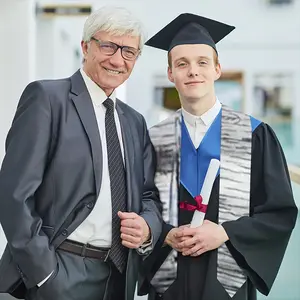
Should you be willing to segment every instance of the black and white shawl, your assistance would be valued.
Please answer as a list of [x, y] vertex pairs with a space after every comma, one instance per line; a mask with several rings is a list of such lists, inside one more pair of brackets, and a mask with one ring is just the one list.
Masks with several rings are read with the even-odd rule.
[[[249, 116], [233, 110], [223, 104], [222, 109], [221, 131], [220, 180], [219, 211], [219, 224], [228, 221], [235, 220], [243, 216], [249, 216], [250, 196], [251, 149], [251, 140], [252, 134], [250, 118]], [[180, 159], [181, 125], [182, 117], [181, 110], [178, 111], [162, 122], [150, 129], [150, 137], [155, 148], [157, 156], [157, 171], [155, 179], [163, 205], [163, 218], [165, 222], [177, 227], [178, 223], [178, 194], [180, 182]], [[217, 277], [228, 293], [232, 297], [247, 279], [243, 271], [237, 264], [224, 244], [218, 250]], [[157, 292], [164, 293], [176, 278], [177, 274], [177, 264], [176, 260], [177, 252], [173, 250], [162, 265], [153, 278], [151, 282]]]

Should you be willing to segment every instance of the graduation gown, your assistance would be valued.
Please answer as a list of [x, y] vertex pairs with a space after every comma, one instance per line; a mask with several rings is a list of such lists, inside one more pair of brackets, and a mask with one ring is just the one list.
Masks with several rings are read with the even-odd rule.
[[[243, 217], [234, 221], [226, 222], [222, 224], [229, 238], [226, 244], [232, 256], [247, 276], [247, 280], [232, 298], [234, 300], [256, 300], [256, 289], [267, 296], [276, 277], [297, 218], [297, 208], [294, 201], [286, 161], [281, 147], [273, 131], [267, 124], [259, 122], [252, 118], [252, 135], [250, 205], [250, 217]], [[168, 246], [163, 246], [166, 235], [172, 229], [172, 225], [164, 223], [161, 236], [152, 253], [144, 262], [139, 283], [139, 295], [149, 294], [148, 299], [181, 300], [224, 300], [231, 299], [217, 278], [217, 249], [203, 254], [197, 257], [184, 257], [178, 252], [178, 261], [177, 278], [164, 294], [160, 295], [156, 293], [150, 282], [153, 277], [172, 249]], [[220, 131], [218, 123], [214, 121], [198, 148], [197, 161], [185, 159], [186, 155], [191, 151], [191, 141], [183, 140], [188, 136], [184, 133], [182, 139], [181, 183], [179, 194], [180, 201], [187, 201], [195, 206], [194, 191], [201, 188], [210, 159], [215, 158], [220, 158]], [[219, 200], [219, 184], [220, 180], [218, 175], [214, 183], [205, 219], [218, 223]], [[179, 225], [190, 224], [193, 212], [184, 210], [179, 210]]]

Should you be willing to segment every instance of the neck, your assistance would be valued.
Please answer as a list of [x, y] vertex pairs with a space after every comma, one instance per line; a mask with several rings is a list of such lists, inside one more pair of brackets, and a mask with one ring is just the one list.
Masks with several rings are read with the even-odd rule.
[[97, 84], [99, 88], [101, 88], [105, 93], [108, 98], [113, 92], [115, 90], [111, 88], [106, 88], [101, 86], [96, 82], [98, 81], [95, 81], [93, 76], [92, 75], [88, 70], [88, 67], [87, 69], [85, 63], [83, 66], [83, 69], [86, 74], [91, 80]]
[[216, 102], [216, 98], [215, 94], [211, 95], [208, 95], [204, 97], [200, 98], [195, 101], [195, 99], [191, 100], [181, 98], [181, 104], [184, 109], [191, 114], [195, 116], [200, 116], [204, 114], [206, 112], [213, 107]]

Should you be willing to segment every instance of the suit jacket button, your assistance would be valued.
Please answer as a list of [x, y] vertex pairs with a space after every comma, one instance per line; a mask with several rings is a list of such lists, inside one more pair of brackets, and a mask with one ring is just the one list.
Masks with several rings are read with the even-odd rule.
[[62, 232], [63, 237], [64, 236], [67, 236], [68, 234], [68, 232], [65, 228]]
[[92, 202], [91, 202], [87, 204], [87, 208], [92, 209], [94, 207], [94, 203]]

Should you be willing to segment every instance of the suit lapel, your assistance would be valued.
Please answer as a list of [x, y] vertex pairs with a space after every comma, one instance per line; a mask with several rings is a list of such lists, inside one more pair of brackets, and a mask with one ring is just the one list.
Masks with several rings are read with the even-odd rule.
[[95, 182], [97, 197], [98, 197], [100, 190], [102, 179], [102, 169], [103, 165], [102, 156], [102, 149], [100, 136], [97, 122], [92, 102], [89, 94], [79, 70], [71, 77], [72, 87], [71, 93], [71, 98], [76, 108], [78, 114], [88, 137], [90, 143], [93, 162]]
[[133, 173], [134, 163], [134, 148], [132, 132], [131, 126], [132, 126], [130, 121], [122, 109], [119, 104], [119, 100], [117, 100], [116, 110], [117, 110], [121, 126], [122, 136], [124, 148], [125, 165], [126, 169], [126, 173], [127, 193], [128, 200], [127, 203], [127, 207], [128, 211], [131, 211], [132, 207], [132, 182], [131, 177]]

